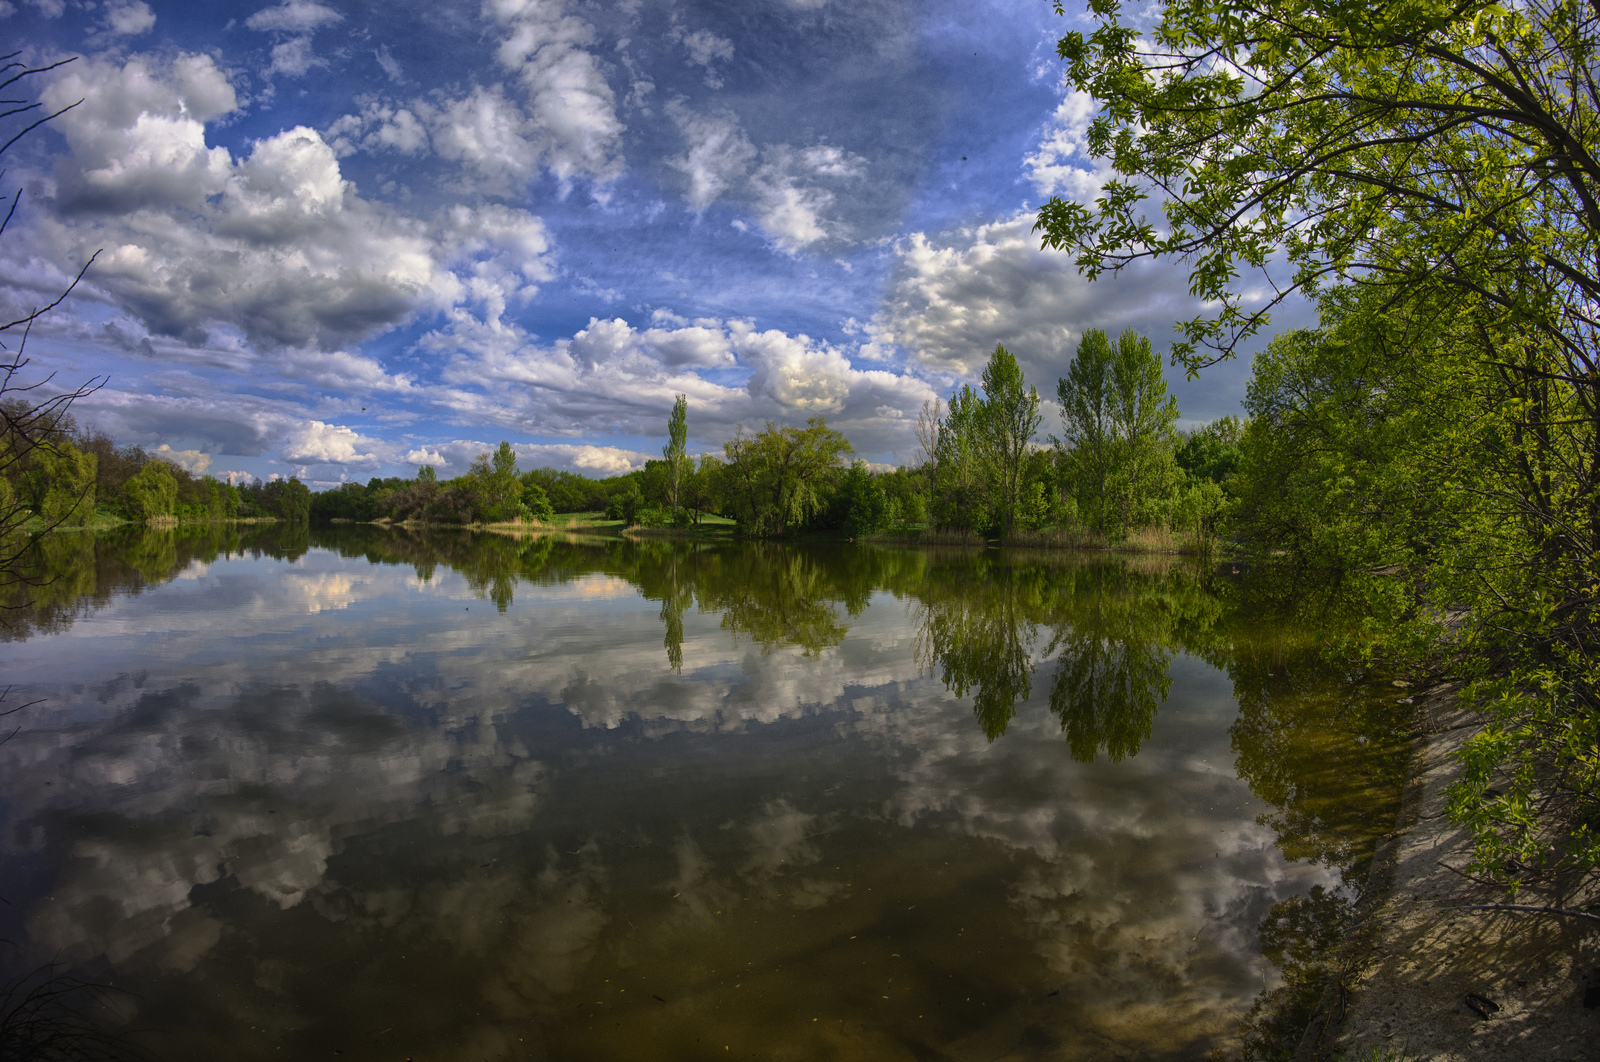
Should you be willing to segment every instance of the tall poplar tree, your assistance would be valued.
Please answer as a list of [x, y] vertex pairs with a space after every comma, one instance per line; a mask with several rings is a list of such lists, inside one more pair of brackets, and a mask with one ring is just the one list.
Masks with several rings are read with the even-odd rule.
[[688, 461], [686, 452], [687, 432], [687, 399], [685, 394], [678, 394], [675, 398], [673, 409], [668, 421], [669, 441], [662, 451], [668, 466], [668, 498], [671, 509], [675, 512], [680, 508], [681, 487]]

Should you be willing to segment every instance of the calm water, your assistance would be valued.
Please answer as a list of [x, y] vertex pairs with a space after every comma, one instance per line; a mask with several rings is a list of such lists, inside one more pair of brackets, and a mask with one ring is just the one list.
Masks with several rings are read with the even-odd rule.
[[1395, 689], [1323, 661], [1316, 627], [1285, 618], [1270, 588], [1225, 569], [980, 552], [570, 541], [349, 529], [305, 532], [192, 529], [51, 542], [31, 608], [12, 611], [0, 661], [19, 733], [0, 749], [1, 960], [14, 971], [56, 958], [81, 975], [127, 988], [120, 1015], [161, 1058], [581, 1059], [1192, 1059], [1292, 1024], [1319, 944], [1335, 930], [1374, 837], [1391, 825], [1402, 755]]

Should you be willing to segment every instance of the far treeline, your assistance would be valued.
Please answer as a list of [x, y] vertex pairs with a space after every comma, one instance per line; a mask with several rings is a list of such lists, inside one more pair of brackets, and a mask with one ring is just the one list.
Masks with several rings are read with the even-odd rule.
[[310, 517], [311, 491], [296, 478], [235, 486], [208, 475], [194, 475], [172, 461], [135, 445], [119, 446], [103, 432], [81, 429], [63, 408], [40, 413], [39, 408], [20, 397], [0, 400], [0, 419], [6, 427], [0, 434], [0, 525], [2, 530], [81, 527], [120, 521], [148, 522], [269, 519], [304, 522]]
[[717, 454], [686, 454], [688, 406], [682, 395], [674, 406], [662, 458], [628, 474], [598, 480], [546, 467], [522, 472], [509, 442], [479, 456], [465, 475], [442, 481], [428, 465], [414, 478], [376, 478], [312, 496], [311, 519], [462, 524], [549, 521], [557, 514], [598, 513], [636, 527], [693, 527], [711, 514], [735, 521], [742, 533], [760, 537], [807, 535], [938, 537], [1084, 545], [1128, 542], [1208, 549], [1224, 529], [1248, 437], [1241, 420], [1228, 416], [1194, 431], [1178, 431], [1179, 412], [1148, 339], [1128, 331], [1114, 342], [1098, 330], [1085, 333], [1066, 376], [1056, 382], [1062, 432], [1047, 447], [1033, 441], [1043, 421], [1040, 399], [1005, 346], [995, 348], [977, 388], [966, 386], [923, 409], [919, 423], [920, 461], [880, 472], [855, 459], [851, 443], [819, 417], [798, 428], [767, 423], [760, 432], [738, 431]]

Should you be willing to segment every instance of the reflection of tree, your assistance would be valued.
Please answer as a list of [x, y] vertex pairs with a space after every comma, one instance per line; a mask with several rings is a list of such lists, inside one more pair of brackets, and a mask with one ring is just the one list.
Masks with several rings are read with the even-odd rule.
[[4, 619], [0, 626], [0, 639], [25, 638], [35, 633], [60, 633], [81, 617], [107, 605], [114, 597], [169, 581], [196, 561], [207, 564], [222, 555], [251, 551], [293, 559], [296, 542], [289, 542], [287, 551], [275, 524], [262, 527], [217, 523], [186, 525], [163, 529], [127, 526], [107, 533], [63, 532], [38, 537], [18, 560], [19, 581], [0, 593]]
[[918, 659], [931, 671], [936, 667], [946, 688], [959, 697], [973, 691], [974, 713], [990, 742], [1002, 735], [1016, 712], [1015, 704], [1031, 696], [1033, 616], [1038, 610], [1037, 586], [1028, 573], [1008, 564], [992, 564], [986, 559], [974, 559], [965, 564], [942, 570], [924, 593], [917, 642]]
[[1003, 734], [1019, 702], [1030, 697], [1034, 657], [1030, 650], [1039, 627], [1053, 628], [1053, 637], [1041, 657], [1059, 654], [1049, 699], [1075, 759], [1090, 761], [1104, 748], [1115, 763], [1138, 752], [1170, 687], [1169, 664], [1177, 647], [1208, 632], [1217, 622], [1221, 605], [1196, 572], [1167, 562], [1137, 567], [1118, 559], [1034, 555], [965, 557], [933, 565], [913, 591], [922, 601], [918, 640], [919, 657], [958, 697], [973, 693], [975, 714], [990, 741]]
[[1228, 666], [1240, 712], [1230, 730], [1236, 771], [1258, 797], [1277, 809], [1265, 820], [1277, 830], [1279, 846], [1290, 859], [1304, 859], [1361, 876], [1378, 840], [1390, 830], [1407, 762], [1409, 738], [1405, 725], [1409, 709], [1390, 697], [1380, 698], [1347, 677], [1336, 663], [1322, 659], [1312, 646], [1276, 655], [1241, 645]]
[[1091, 763], [1103, 748], [1113, 764], [1136, 754], [1152, 731], [1154, 719], [1170, 688], [1172, 617], [1167, 579], [1145, 579], [1129, 572], [1105, 568], [1079, 573], [1074, 593], [1065, 598], [1047, 654], [1060, 652], [1050, 695], [1050, 707], [1059, 719], [1074, 760]]
[[743, 633], [766, 652], [783, 645], [798, 645], [808, 657], [839, 644], [850, 627], [842, 621], [835, 603], [840, 597], [827, 568], [808, 553], [768, 544], [739, 551], [716, 568], [720, 578], [708, 580], [700, 589], [701, 607], [722, 611], [722, 627], [737, 636]]
[[1349, 898], [1315, 885], [1308, 895], [1294, 895], [1274, 905], [1259, 927], [1262, 954], [1282, 971], [1283, 984], [1260, 993], [1241, 1027], [1244, 1033], [1241, 1056], [1246, 1059], [1276, 1059], [1290, 1056], [1312, 1019], [1319, 994], [1329, 974], [1330, 962], [1354, 908]]
[[[1278, 846], [1287, 858], [1314, 862], [1338, 871], [1350, 891], [1362, 889], [1377, 842], [1392, 829], [1409, 756], [1408, 708], [1382, 687], [1372, 687], [1363, 668], [1333, 649], [1356, 609], [1338, 587], [1301, 586], [1287, 597], [1282, 579], [1269, 577], [1240, 587], [1230, 602], [1230, 616], [1242, 618], [1207, 647], [1206, 658], [1229, 672], [1240, 711], [1230, 730], [1237, 774], [1272, 810], [1259, 820], [1276, 829]], [[1310, 896], [1294, 897], [1275, 905], [1260, 928], [1264, 954], [1283, 970], [1285, 984], [1259, 996], [1244, 1026], [1244, 1058], [1279, 1058], [1292, 1053], [1314, 1008], [1351, 909], [1347, 894], [1313, 890]]]

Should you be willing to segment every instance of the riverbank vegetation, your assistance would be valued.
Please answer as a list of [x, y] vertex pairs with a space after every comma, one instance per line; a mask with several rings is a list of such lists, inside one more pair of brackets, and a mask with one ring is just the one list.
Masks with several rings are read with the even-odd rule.
[[1070, 251], [1090, 278], [1148, 257], [1187, 261], [1192, 293], [1208, 311], [1184, 323], [1174, 359], [1198, 371], [1264, 333], [1272, 310], [1290, 296], [1309, 299], [1319, 312], [1316, 327], [1277, 336], [1255, 365], [1233, 494], [1232, 532], [1246, 551], [1273, 555], [1366, 603], [1369, 642], [1420, 668], [1445, 667], [1478, 680], [1467, 695], [1489, 711], [1489, 725], [1469, 743], [1450, 811], [1476, 838], [1474, 874], [1516, 890], [1600, 872], [1600, 356], [1596, 350], [1600, 249], [1600, 100], [1591, 81], [1600, 10], [1555, 0], [1517, 4], [1269, 3], [1237, 8], [1179, 0], [1127, 17], [1113, 0], [1096, 0], [1094, 29], [1060, 39], [1069, 84], [1101, 107], [1086, 143], [1114, 172], [1094, 204], [1052, 199], [1037, 224], [1046, 245]]
[[890, 469], [859, 461], [849, 440], [818, 416], [799, 428], [769, 422], [756, 432], [740, 427], [719, 453], [686, 454], [689, 408], [682, 395], [674, 405], [662, 458], [624, 475], [599, 480], [543, 467], [522, 471], [510, 442], [477, 457], [464, 475], [440, 481], [433, 466], [422, 466], [414, 478], [384, 478], [348, 483], [312, 496], [309, 514], [314, 521], [385, 522], [440, 526], [568, 526], [582, 514], [614, 526], [690, 534], [726, 533], [730, 521], [741, 535], [760, 538], [839, 537], [928, 544], [983, 544], [988, 541], [1051, 547], [1211, 552], [1220, 541], [1241, 458], [1241, 422], [1232, 416], [1190, 431], [1177, 430], [1178, 410], [1148, 339], [1128, 331], [1114, 341], [1090, 330], [1056, 392], [1063, 402], [1062, 436], [1038, 439], [1048, 411], [1005, 346], [995, 349], [976, 389], [968, 384], [922, 411], [920, 460]]

